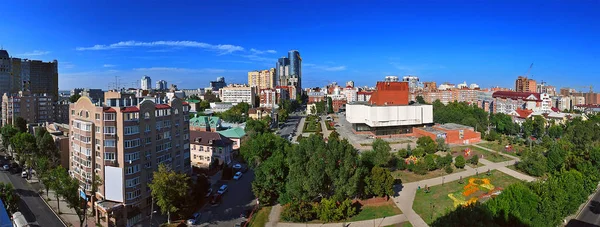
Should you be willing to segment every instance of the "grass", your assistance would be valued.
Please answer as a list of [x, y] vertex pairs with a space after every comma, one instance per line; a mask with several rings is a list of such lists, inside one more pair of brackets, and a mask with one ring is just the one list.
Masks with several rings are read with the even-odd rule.
[[[409, 140], [401, 140], [399, 141], [390, 141], [392, 142], [388, 141], [388, 142], [390, 145], [395, 144], [401, 144], [410, 143], [413, 141]], [[362, 143], [359, 145], [364, 146], [372, 146], [372, 143]]]
[[497, 141], [493, 141], [477, 144], [480, 146], [484, 147], [500, 152], [513, 156], [518, 157], [517, 152], [515, 151], [519, 150], [523, 151], [527, 149], [527, 147], [522, 145], [514, 145], [513, 143], [513, 152], [505, 152], [505, 146], [508, 145], [508, 141], [504, 140], [502, 144], [498, 144], [498, 142]]
[[248, 226], [253, 227], [260, 227], [265, 226], [268, 221], [270, 212], [271, 212], [272, 207], [268, 206], [269, 207], [264, 207], [259, 210], [254, 214], [253, 215], [250, 222], [249, 222]]
[[[392, 176], [396, 179], [401, 179], [402, 183], [406, 183], [419, 181], [443, 176], [447, 175], [449, 174], [445, 172], [444, 168], [436, 170], [432, 171], [431, 171], [424, 175], [420, 175], [409, 171], [407, 170], [397, 170], [392, 172]], [[465, 169], [456, 169], [453, 165], [454, 170], [453, 173], [455, 173], [465, 171]]]
[[482, 163], [478, 162], [477, 165], [474, 165], [470, 163], [465, 164], [473, 168], [475, 168], [479, 167], [484, 166]]
[[394, 203], [390, 202], [382, 205], [376, 206], [363, 206], [358, 214], [354, 216], [347, 220], [347, 222], [351, 222], [358, 221], [375, 219], [384, 217], [388, 217], [403, 213], [400, 210]]
[[[453, 200], [447, 195], [451, 193], [460, 193], [463, 191], [463, 187], [468, 184], [469, 178], [478, 178], [475, 176], [464, 179], [464, 183], [460, 184], [456, 181], [448, 182], [443, 185], [439, 185], [430, 187], [430, 193], [425, 193], [424, 189], [417, 191], [413, 205], [413, 210], [422, 217], [425, 222], [429, 224], [434, 220], [455, 209]], [[490, 176], [483, 174], [478, 175], [481, 178], [488, 178], [495, 187], [505, 188], [511, 184], [519, 182], [519, 180], [499, 171], [493, 170]]]
[[462, 151], [466, 148], [470, 148], [472, 153], [474, 153], [485, 156], [483, 158], [489, 161], [494, 162], [502, 162], [511, 160], [511, 159], [502, 155], [491, 152], [474, 146], [458, 146], [456, 147], [452, 147], [451, 150], [453, 151], [457, 151], [458, 156], [459, 155], [463, 155]]
[[321, 125], [319, 121], [307, 121], [305, 124], [303, 132], [319, 132], [321, 128]]
[[397, 223], [399, 224], [388, 225], [384, 227], [412, 227], [412, 224], [411, 226], [410, 222], [406, 221], [408, 222]]

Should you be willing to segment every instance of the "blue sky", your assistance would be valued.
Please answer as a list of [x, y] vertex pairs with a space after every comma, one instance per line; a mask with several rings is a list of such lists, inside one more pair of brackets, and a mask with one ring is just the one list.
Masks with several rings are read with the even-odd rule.
[[228, 82], [247, 83], [247, 71], [274, 67], [276, 59], [287, 54], [290, 49], [298, 49], [303, 57], [303, 86], [322, 86], [329, 81], [343, 82], [353, 79], [357, 85], [374, 85], [376, 81], [387, 75], [417, 75], [424, 81], [477, 83], [483, 86], [501, 86], [512, 87], [517, 76], [525, 73], [532, 62], [534, 66], [531, 72], [534, 79], [546, 81], [557, 86], [580, 86], [593, 84], [600, 88], [600, 46], [600, 1], [470, 1], [340, 1], [170, 1], [178, 3], [160, 3], [156, 1], [12, 1], [0, 8], [3, 21], [0, 25], [0, 43], [12, 56], [49, 61], [56, 58], [59, 62], [60, 89], [79, 87], [107, 88], [119, 76], [121, 83], [132, 87], [145, 74], [154, 80], [164, 79], [183, 88], [207, 87], [209, 81], [219, 76], [225, 76]]

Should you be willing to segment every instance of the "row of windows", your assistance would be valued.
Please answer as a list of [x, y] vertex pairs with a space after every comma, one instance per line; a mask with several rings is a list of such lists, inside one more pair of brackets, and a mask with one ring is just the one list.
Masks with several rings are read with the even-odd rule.
[[116, 156], [114, 152], [105, 152], [104, 155], [104, 159], [107, 160], [115, 160], [115, 156]]
[[160, 164], [164, 162], [170, 161], [171, 159], [171, 154], [169, 153], [162, 155], [157, 158], [157, 163]]
[[130, 161], [134, 161], [140, 159], [140, 155], [139, 152], [135, 152], [131, 153], [125, 154], [125, 161], [129, 162]]
[[107, 147], [115, 147], [116, 145], [116, 141], [113, 139], [109, 139], [111, 140], [104, 140], [104, 146]]
[[140, 146], [140, 139], [138, 138], [136, 139], [130, 140], [126, 140], [125, 143], [125, 148], [132, 148]]
[[134, 187], [140, 184], [140, 180], [139, 177], [137, 177], [130, 179], [126, 180], [126, 187], [130, 188], [133, 187]]
[[127, 192], [126, 197], [127, 200], [130, 200], [135, 199], [141, 196], [141, 192], [138, 188], [138, 190], [136, 190], [132, 192]]
[[211, 161], [211, 156], [209, 156], [195, 155], [194, 153], [193, 158], [194, 159], [200, 159], [198, 160], [203, 161], [205, 160], [209, 162]]
[[138, 164], [134, 165], [132, 165], [128, 167], [127, 167], [126, 171], [126, 175], [137, 173], [140, 171], [140, 165]]
[[139, 132], [139, 126], [137, 125], [135, 126], [128, 126], [124, 128], [124, 134], [127, 135], [138, 134]]

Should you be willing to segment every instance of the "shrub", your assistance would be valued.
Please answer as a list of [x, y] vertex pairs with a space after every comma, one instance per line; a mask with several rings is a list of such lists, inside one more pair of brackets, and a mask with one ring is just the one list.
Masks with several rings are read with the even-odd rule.
[[396, 168], [400, 170], [406, 170], [408, 166], [404, 160], [398, 160], [396, 163]]
[[473, 157], [469, 159], [469, 163], [473, 164], [474, 165], [478, 165], [479, 158], [478, 155], [474, 155]]
[[400, 149], [399, 151], [398, 149], [397, 155], [401, 158], [407, 158], [409, 154], [409, 151], [406, 149]]
[[455, 167], [458, 168], [464, 168], [466, 163], [466, 162], [463, 156], [461, 155], [460, 155], [455, 158]]
[[414, 167], [413, 172], [417, 174], [423, 175], [427, 174], [427, 164], [422, 160], [418, 162], [414, 165]]
[[287, 205], [284, 209], [281, 214], [281, 218], [286, 221], [295, 222], [304, 222], [309, 221], [314, 219], [316, 214], [312, 204], [307, 202], [300, 201], [298, 202], [292, 202]]
[[445, 168], [445, 172], [449, 174], [453, 172], [453, 168], [449, 165], [448, 164]]
[[316, 212], [318, 219], [325, 222], [338, 221], [347, 218], [356, 214], [356, 209], [352, 205], [352, 200], [347, 199], [342, 202], [337, 202], [336, 200], [323, 198], [318, 206], [314, 207]]
[[432, 171], [438, 168], [436, 161], [435, 163], [436, 156], [431, 154], [429, 154], [425, 156], [424, 161], [426, 165], [428, 170], [431, 171]]

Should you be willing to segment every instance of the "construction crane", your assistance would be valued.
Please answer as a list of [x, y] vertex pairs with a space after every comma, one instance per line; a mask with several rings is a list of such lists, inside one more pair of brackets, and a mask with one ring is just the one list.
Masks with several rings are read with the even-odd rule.
[[523, 77], [527, 78], [533, 66], [533, 63], [531, 63], [531, 64], [527, 71], [523, 76]]
[[[593, 85], [588, 85], [590, 86], [580, 86], [580, 88], [584, 88], [585, 89], [589, 88], [589, 93], [593, 93]], [[584, 93], [583, 89], [582, 91], [581, 89], [580, 93]]]

